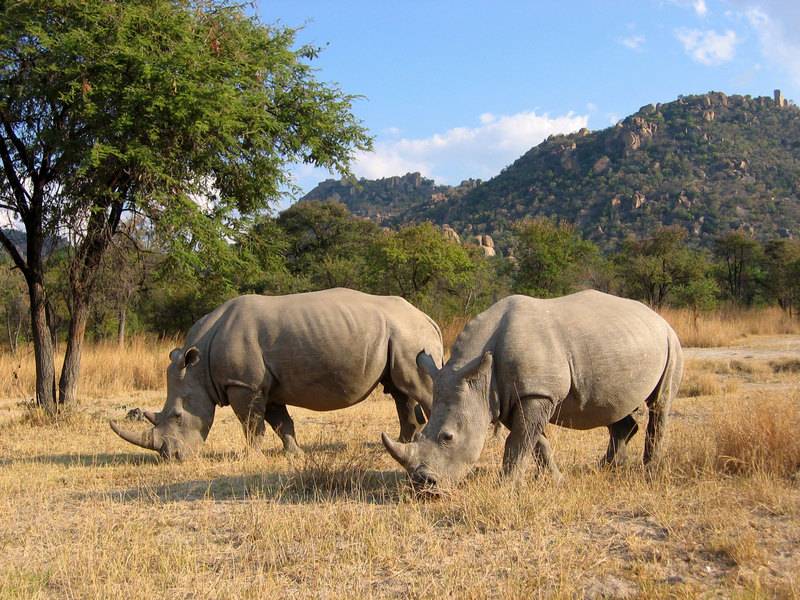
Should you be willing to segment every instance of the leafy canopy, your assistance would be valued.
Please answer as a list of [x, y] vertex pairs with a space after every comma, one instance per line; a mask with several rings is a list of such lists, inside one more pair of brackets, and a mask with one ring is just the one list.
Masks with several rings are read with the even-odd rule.
[[238, 219], [268, 206], [292, 188], [288, 167], [293, 162], [306, 162], [348, 174], [353, 151], [369, 149], [372, 141], [350, 111], [354, 97], [316, 79], [310, 63], [318, 51], [310, 46], [295, 48], [295, 29], [267, 26], [246, 16], [239, 5], [229, 2], [146, 0], [118, 1], [96, 0], [34, 0], [22, 3], [6, 3], [0, 15], [0, 116], [4, 132], [5, 174], [2, 180], [2, 204], [24, 219], [32, 186], [47, 185], [52, 189], [42, 219], [51, 226], [80, 225], [93, 210], [142, 211], [174, 242], [183, 242], [187, 251], [207, 243], [219, 249], [218, 239], [238, 228]]

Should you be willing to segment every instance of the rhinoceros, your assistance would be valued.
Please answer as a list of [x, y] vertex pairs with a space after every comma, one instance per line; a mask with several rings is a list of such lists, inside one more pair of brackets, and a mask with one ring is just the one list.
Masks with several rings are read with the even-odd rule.
[[521, 474], [533, 457], [557, 479], [561, 478], [543, 429], [548, 422], [577, 430], [606, 426], [611, 437], [602, 464], [616, 466], [624, 460], [625, 446], [639, 428], [632, 414], [643, 403], [650, 409], [644, 449], [644, 463], [659, 459], [670, 404], [678, 390], [683, 368], [683, 354], [677, 335], [664, 319], [641, 303], [590, 290], [554, 299], [536, 299], [518, 294], [503, 299], [470, 321], [455, 341], [449, 359], [440, 370], [431, 356], [421, 352], [417, 359], [419, 368], [430, 375], [434, 383], [433, 408], [428, 423], [411, 443], [395, 443], [385, 434], [381, 437], [388, 451], [410, 474], [413, 485], [436, 492], [462, 479], [478, 460], [491, 423], [501, 423], [511, 431], [506, 440], [503, 459], [503, 472]]
[[263, 439], [266, 421], [281, 438], [285, 452], [299, 452], [293, 422], [287, 410], [287, 405], [322, 411], [345, 408], [364, 400], [379, 383], [394, 398], [401, 426], [399, 440], [409, 441], [425, 421], [423, 413], [430, 413], [433, 386], [428, 376], [418, 370], [415, 360], [420, 350], [431, 348], [434, 362], [442, 360], [442, 340], [439, 328], [430, 317], [399, 297], [375, 296], [347, 289], [330, 290], [274, 297], [247, 295], [232, 299], [197, 321], [187, 334], [183, 348], [172, 350], [167, 371], [167, 400], [161, 413], [144, 412], [144, 416], [155, 426], [141, 434], [124, 431], [112, 421], [111, 428], [126, 441], [159, 452], [163, 457], [181, 459], [194, 454], [205, 440], [213, 423], [216, 406], [230, 405], [243, 426], [247, 443], [255, 446]]

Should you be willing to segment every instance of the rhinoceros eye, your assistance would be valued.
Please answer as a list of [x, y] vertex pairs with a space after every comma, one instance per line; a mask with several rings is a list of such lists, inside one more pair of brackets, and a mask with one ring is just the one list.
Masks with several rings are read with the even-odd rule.
[[183, 423], [183, 415], [182, 411], [174, 411], [171, 416], [172, 420], [178, 425], [182, 425]]
[[441, 431], [438, 437], [438, 440], [440, 443], [447, 444], [451, 443], [453, 439], [453, 435], [451, 432], [445, 431]]

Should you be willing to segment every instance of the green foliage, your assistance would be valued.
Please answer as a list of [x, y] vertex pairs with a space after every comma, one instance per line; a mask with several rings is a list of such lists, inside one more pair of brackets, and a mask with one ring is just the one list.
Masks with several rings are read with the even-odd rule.
[[761, 254], [760, 283], [763, 287], [767, 298], [774, 298], [781, 307], [792, 315], [800, 304], [800, 242], [795, 240], [778, 239], [768, 241], [765, 245]]
[[287, 167], [293, 162], [308, 162], [346, 173], [353, 148], [368, 149], [371, 141], [350, 111], [354, 98], [316, 80], [310, 61], [318, 53], [313, 47], [294, 48], [295, 30], [266, 26], [246, 17], [237, 3], [149, 1], [123, 2], [58, 0], [7, 4], [2, 16], [3, 119], [20, 140], [59, 167], [52, 175], [61, 191], [51, 218], [67, 220], [120, 201], [145, 212], [172, 241], [180, 258], [194, 261], [199, 250], [212, 257], [227, 249], [218, 241], [238, 230], [238, 219], [276, 200], [291, 185]]
[[378, 293], [397, 295], [412, 301], [418, 301], [435, 285], [441, 281], [448, 288], [464, 282], [468, 273], [472, 270], [472, 263], [463, 247], [454, 241], [445, 237], [441, 230], [428, 221], [418, 225], [409, 225], [395, 232], [390, 231], [376, 237], [370, 249], [368, 269], [374, 291]]
[[515, 223], [513, 228], [517, 241], [514, 251], [518, 267], [514, 277], [514, 291], [520, 293], [542, 298], [554, 297], [568, 294], [579, 290], [587, 279], [591, 268], [599, 260], [599, 250], [590, 242], [583, 240], [576, 226], [562, 221], [556, 224], [554, 220], [544, 217], [532, 218]]
[[675, 290], [683, 288], [686, 294], [699, 294], [701, 289], [692, 287], [694, 282], [704, 279], [708, 270], [708, 264], [703, 254], [689, 249], [685, 244], [688, 233], [679, 226], [659, 228], [650, 237], [639, 240], [630, 238], [623, 243], [620, 251], [614, 258], [624, 283], [623, 292], [626, 296], [643, 301], [652, 307], [661, 308], [666, 304]]
[[354, 217], [344, 205], [332, 202], [316, 202], [304, 201], [293, 205], [278, 216], [276, 224], [284, 233], [288, 245], [287, 254], [289, 271], [296, 275], [304, 275], [312, 289], [339, 287], [362, 288], [366, 286], [365, 273], [368, 247], [378, 230], [378, 226], [370, 221]]
[[[800, 109], [795, 106], [780, 107], [769, 97], [755, 99], [713, 92], [703, 95], [682, 97], [673, 102], [647, 106], [614, 126], [601, 131], [552, 136], [533, 148], [492, 179], [469, 188], [438, 188], [413, 196], [393, 178], [359, 182], [361, 189], [338, 190], [340, 197], [356, 214], [394, 225], [425, 219], [452, 226], [459, 234], [486, 233], [503, 241], [512, 222], [544, 216], [576, 224], [586, 237], [605, 252], [615, 252], [627, 237], [645, 237], [658, 227], [678, 225], [688, 230], [690, 247], [713, 247], [713, 239], [733, 229], [750, 228], [759, 242], [790, 234], [800, 236], [800, 126]], [[327, 182], [309, 194], [319, 200], [338, 191]]]
[[753, 303], [757, 290], [757, 282], [762, 279], [759, 267], [761, 260], [761, 250], [757, 241], [742, 231], [729, 232], [715, 239], [713, 252], [717, 260], [717, 273], [723, 289], [727, 297], [736, 303], [749, 305]]

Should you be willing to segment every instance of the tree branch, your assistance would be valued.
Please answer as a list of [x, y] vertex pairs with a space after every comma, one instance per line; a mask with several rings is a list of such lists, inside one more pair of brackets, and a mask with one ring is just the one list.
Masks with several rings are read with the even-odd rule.
[[23, 274], [27, 274], [28, 270], [28, 264], [23, 258], [16, 246], [15, 246], [4, 232], [0, 229], [0, 242], [9, 254], [15, 265]]
[[4, 110], [0, 110], [0, 120], [2, 123], [6, 133], [6, 137], [12, 144], [15, 148], [27, 170], [32, 173], [36, 170], [29, 156], [25, 145], [14, 132], [7, 114]]

